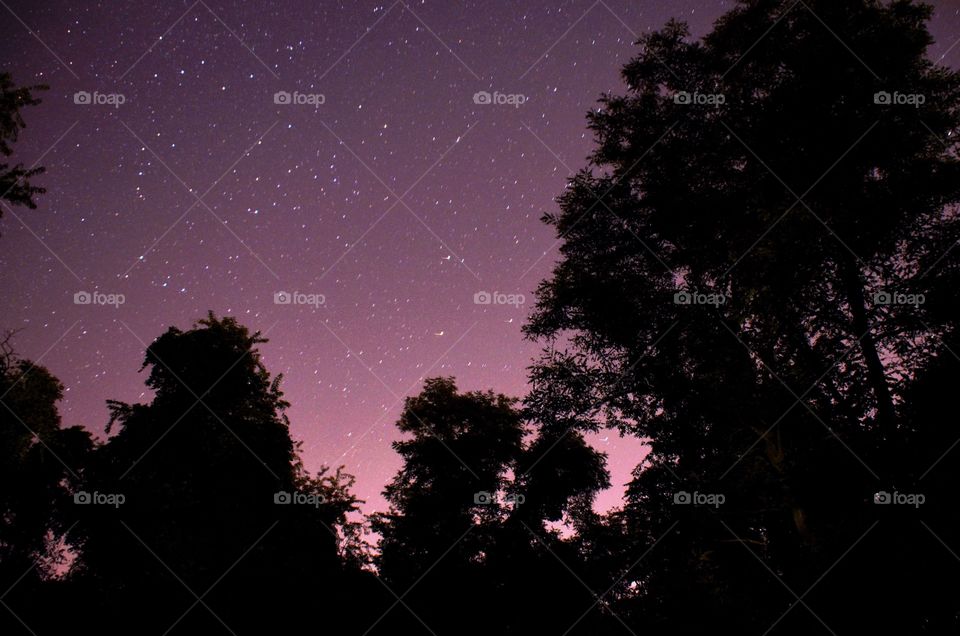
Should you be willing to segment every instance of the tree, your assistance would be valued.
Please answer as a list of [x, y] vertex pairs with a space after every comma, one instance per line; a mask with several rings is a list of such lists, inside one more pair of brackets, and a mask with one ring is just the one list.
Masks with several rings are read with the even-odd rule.
[[[350, 600], [341, 553], [342, 535], [352, 533], [346, 517], [359, 503], [349, 492], [350, 477], [339, 472], [309, 477], [301, 467], [296, 445], [290, 438], [279, 376], [270, 378], [256, 347], [267, 340], [231, 319], [210, 315], [185, 332], [173, 327], [148, 346], [143, 367], [150, 369], [145, 383], [155, 394], [150, 404], [110, 403], [115, 434], [97, 451], [84, 483], [87, 493], [106, 499], [107, 505], [76, 506], [76, 515], [85, 533], [73, 578], [93, 596], [85, 599], [94, 611], [94, 624], [126, 632], [144, 623], [193, 629], [222, 629], [221, 621], [236, 633], [258, 633], [268, 625], [292, 629], [302, 608], [329, 613], [332, 623]], [[194, 598], [209, 591], [200, 604]]]
[[411, 436], [393, 444], [405, 463], [385, 492], [391, 510], [375, 519], [374, 526], [381, 536], [378, 570], [387, 585], [404, 599], [409, 608], [397, 608], [387, 617], [392, 629], [420, 632], [424, 625], [437, 632], [517, 634], [535, 632], [595, 633], [600, 622], [593, 612], [596, 599], [573, 578], [593, 579], [579, 550], [582, 546], [554, 526], [554, 522], [587, 523], [594, 494], [609, 484], [603, 456], [588, 446], [578, 431], [561, 431], [556, 421], [546, 420], [551, 411], [535, 397], [518, 409], [516, 400], [490, 391], [461, 393], [452, 378], [427, 379], [420, 394], [407, 400], [397, 428]]
[[[910, 426], [906, 405], [911, 386], [956, 326], [956, 311], [931, 311], [918, 300], [944, 290], [935, 273], [953, 267], [960, 191], [957, 156], [960, 77], [927, 59], [929, 7], [911, 2], [748, 0], [722, 17], [703, 41], [691, 42], [685, 25], [673, 22], [642, 40], [643, 51], [623, 69], [627, 94], [605, 96], [588, 121], [598, 143], [589, 166], [573, 177], [556, 213], [544, 217], [563, 240], [560, 261], [538, 292], [538, 305], [526, 331], [531, 337], [569, 345], [537, 365], [534, 380], [547, 395], [580, 395], [580, 417], [648, 439], [653, 451], [636, 474], [621, 521], [638, 555], [655, 545], [642, 570], [626, 577], [620, 589], [625, 612], [645, 614], [644, 624], [666, 632], [699, 631], [709, 625], [763, 632], [796, 600], [771, 581], [771, 570], [799, 594], [818, 582], [806, 601], [829, 626], [896, 625], [914, 633], [957, 612], [953, 605], [935, 617], [918, 608], [898, 608], [894, 616], [873, 614], [866, 599], [878, 591], [881, 558], [872, 538], [858, 547], [860, 571], [845, 566], [819, 578], [864, 536], [878, 516], [870, 493], [886, 490], [902, 474], [897, 465]], [[823, 629], [818, 619], [800, 607], [778, 622], [781, 630]], [[675, 505], [674, 496], [697, 492], [727, 497], [719, 508]]]
[[[403, 459], [403, 466], [384, 492], [391, 509], [374, 520], [374, 528], [381, 536], [378, 569], [386, 584], [398, 594], [411, 593], [404, 600], [431, 629], [481, 629], [493, 619], [496, 591], [484, 562], [494, 546], [498, 528], [515, 500], [509, 500], [507, 473], [521, 454], [523, 423], [513, 398], [491, 392], [459, 392], [452, 378], [428, 378], [420, 395], [408, 398], [396, 427], [411, 437], [392, 443]], [[420, 630], [419, 624], [409, 617], [410, 628]], [[406, 616], [391, 615], [391, 621], [407, 620]], [[464, 626], [467, 614], [475, 617]]]
[[90, 435], [79, 427], [63, 428], [56, 404], [63, 396], [63, 386], [46, 368], [19, 358], [11, 347], [12, 332], [0, 340], [0, 584], [4, 591], [4, 602], [7, 606], [0, 617], [0, 625], [8, 625], [11, 631], [20, 629], [19, 616], [35, 624], [35, 616], [42, 615], [44, 602], [50, 602], [48, 582], [66, 568], [73, 539], [70, 522], [71, 490], [77, 486], [82, 468], [92, 447]]
[[[10, 73], [0, 73], [0, 153], [5, 157], [11, 156], [13, 152], [12, 144], [18, 141], [20, 131], [26, 127], [21, 111], [24, 107], [38, 105], [41, 100], [34, 96], [34, 92], [48, 89], [45, 85], [24, 86], [18, 87], [13, 81]], [[23, 205], [32, 209], [36, 208], [34, 196], [45, 192], [44, 188], [31, 185], [30, 179], [44, 172], [44, 167], [24, 168], [22, 163], [14, 164], [0, 163], [0, 199], [14, 205]]]

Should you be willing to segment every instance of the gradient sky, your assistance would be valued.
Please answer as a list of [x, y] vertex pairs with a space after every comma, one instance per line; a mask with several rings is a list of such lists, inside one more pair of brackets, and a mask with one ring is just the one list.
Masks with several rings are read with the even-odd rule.
[[[592, 148], [584, 117], [603, 91], [622, 91], [619, 69], [634, 53], [633, 40], [675, 16], [687, 21], [697, 36], [734, 3], [727, 1], [565, 0], [368, 2], [363, 0], [263, 2], [212, 0], [173, 2], [0, 0], [0, 59], [18, 84], [49, 83], [42, 105], [25, 111], [28, 127], [17, 144], [13, 161], [47, 166], [38, 210], [4, 208], [0, 241], [0, 328], [20, 329], [14, 344], [22, 356], [45, 364], [67, 387], [61, 410], [66, 425], [81, 424], [101, 436], [108, 417], [104, 400], [148, 401], [139, 369], [146, 344], [173, 325], [185, 328], [208, 311], [234, 316], [271, 339], [260, 349], [271, 373], [282, 373], [294, 438], [301, 440], [307, 468], [342, 464], [359, 478], [355, 489], [369, 511], [384, 508], [379, 492], [400, 465], [390, 446], [403, 396], [418, 392], [424, 376], [455, 375], [461, 388], [525, 394], [526, 367], [539, 348], [520, 334], [539, 280], [547, 277], [558, 252], [554, 235], [539, 219]], [[615, 505], [643, 450], [639, 442], [604, 434], [592, 438], [609, 456], [615, 487], [601, 499], [601, 507]], [[960, 66], [960, 1], [944, 0], [936, 4], [932, 58]], [[121, 306], [76, 305], [73, 296], [82, 291], [125, 295]], [[474, 294], [483, 291], [525, 295], [523, 306], [474, 304]], [[278, 291], [323, 295], [323, 306], [274, 304]], [[321, 105], [274, 103], [277, 91], [323, 96]], [[475, 104], [477, 91], [524, 96], [521, 104]], [[102, 101], [125, 103], [75, 104], [76, 92], [98, 93]]]

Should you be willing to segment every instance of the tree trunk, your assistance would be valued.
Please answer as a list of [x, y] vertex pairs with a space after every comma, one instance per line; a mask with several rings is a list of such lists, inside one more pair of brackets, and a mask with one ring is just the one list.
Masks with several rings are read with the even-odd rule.
[[877, 421], [884, 431], [888, 432], [896, 425], [896, 414], [890, 389], [886, 379], [885, 369], [878, 353], [875, 340], [872, 335], [867, 313], [866, 299], [864, 295], [864, 286], [856, 260], [852, 256], [843, 258], [841, 265], [844, 286], [851, 311], [854, 331], [859, 340], [861, 352], [867, 368], [867, 379], [875, 399], [877, 411]]

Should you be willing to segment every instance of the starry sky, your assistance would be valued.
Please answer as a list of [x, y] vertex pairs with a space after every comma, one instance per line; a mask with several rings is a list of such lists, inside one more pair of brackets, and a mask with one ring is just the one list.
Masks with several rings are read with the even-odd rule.
[[[733, 2], [693, 0], [405, 0], [389, 2], [313, 0], [60, 1], [0, 0], [0, 60], [17, 84], [48, 83], [43, 104], [25, 111], [28, 127], [17, 144], [13, 161], [46, 166], [38, 210], [4, 208], [0, 229], [0, 329], [20, 329], [14, 344], [21, 355], [47, 366], [64, 384], [63, 423], [82, 425], [102, 437], [108, 417], [104, 400], [149, 401], [139, 369], [146, 345], [173, 324], [185, 329], [209, 310], [239, 319], [271, 340], [260, 349], [271, 373], [283, 373], [293, 437], [302, 441], [306, 468], [342, 464], [357, 477], [356, 491], [371, 512], [385, 507], [380, 491], [400, 465], [390, 446], [404, 396], [417, 393], [425, 376], [453, 375], [462, 389], [487, 389], [520, 396], [526, 392], [526, 369], [539, 347], [520, 335], [538, 282], [549, 275], [559, 247], [551, 230], [538, 221], [592, 148], [584, 117], [602, 93], [622, 91], [619, 68], [633, 56], [635, 39], [677, 16], [701, 36]], [[615, 505], [644, 450], [639, 442], [601, 433], [591, 440], [609, 455], [614, 487], [598, 501], [601, 509]], [[960, 1], [942, 0], [935, 3], [933, 60], [960, 66]], [[78, 305], [75, 295], [86, 292], [91, 303]], [[491, 303], [474, 302], [485, 291]]]

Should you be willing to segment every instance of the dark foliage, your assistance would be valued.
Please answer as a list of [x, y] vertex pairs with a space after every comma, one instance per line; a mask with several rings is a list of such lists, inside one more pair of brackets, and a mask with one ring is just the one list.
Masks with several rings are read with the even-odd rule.
[[[48, 89], [43, 85], [17, 87], [9, 73], [0, 73], [0, 153], [4, 158], [13, 155], [12, 144], [16, 142], [22, 129], [26, 127], [21, 111], [25, 107], [40, 104], [40, 99], [34, 96], [34, 92]], [[0, 200], [13, 205], [23, 205], [32, 209], [37, 207], [34, 200], [35, 195], [44, 193], [46, 189], [31, 185], [30, 179], [44, 172], [42, 165], [25, 168], [21, 162], [13, 165], [0, 162]]]

